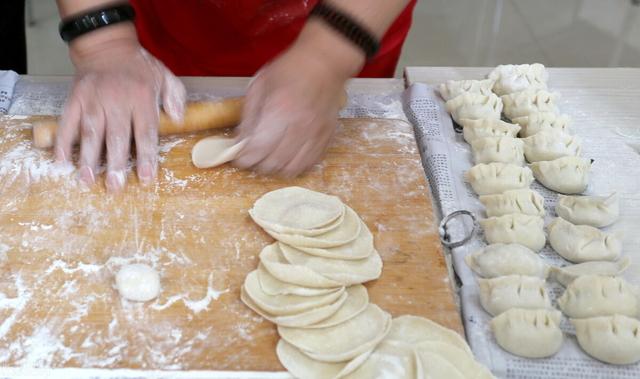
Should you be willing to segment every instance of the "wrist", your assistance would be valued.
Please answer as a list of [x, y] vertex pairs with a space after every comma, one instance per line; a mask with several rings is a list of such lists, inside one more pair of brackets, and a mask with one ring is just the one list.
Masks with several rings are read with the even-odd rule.
[[366, 62], [366, 57], [363, 51], [356, 45], [347, 39], [320, 19], [310, 18], [305, 25], [294, 45], [294, 49], [299, 49], [321, 61], [327, 63], [332, 72], [345, 81], [350, 78], [358, 74]]
[[139, 50], [140, 46], [137, 36], [134, 24], [131, 22], [124, 22], [99, 29], [78, 37], [69, 43], [69, 51], [70, 59], [77, 68], [81, 68], [86, 65], [90, 64], [99, 63], [103, 60], [106, 54], [110, 56], [134, 52]]

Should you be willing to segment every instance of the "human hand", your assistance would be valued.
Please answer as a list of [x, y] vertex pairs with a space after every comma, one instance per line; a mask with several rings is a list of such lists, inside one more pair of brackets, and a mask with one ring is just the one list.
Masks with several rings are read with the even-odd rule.
[[57, 160], [63, 162], [71, 159], [72, 145], [80, 139], [79, 175], [81, 180], [90, 185], [95, 182], [95, 175], [102, 153], [102, 147], [106, 146], [107, 169], [105, 183], [108, 190], [114, 192], [122, 190], [126, 181], [126, 170], [130, 152], [132, 134], [135, 141], [137, 174], [141, 183], [149, 183], [155, 179], [157, 168], [157, 150], [159, 114], [158, 102], [162, 99], [163, 108], [170, 118], [178, 122], [182, 119], [186, 94], [184, 86], [163, 64], [140, 46], [136, 39], [123, 38], [104, 42], [102, 46], [94, 41], [90, 46], [72, 45], [71, 55], [76, 68], [75, 78], [60, 121], [55, 150]]
[[[262, 173], [275, 173], [288, 177], [298, 175], [320, 160], [336, 130], [338, 113], [344, 102], [344, 87], [346, 80], [358, 70], [363, 60], [361, 53], [337, 36], [330, 35], [327, 40], [317, 41], [319, 33], [309, 33], [308, 36], [303, 35], [294, 46], [260, 71], [251, 84], [247, 92], [242, 121], [237, 130], [237, 139], [246, 143], [233, 162], [235, 166], [246, 169], [253, 169]], [[321, 47], [326, 43], [331, 46], [331, 54]], [[331, 57], [335, 52], [341, 57]]]

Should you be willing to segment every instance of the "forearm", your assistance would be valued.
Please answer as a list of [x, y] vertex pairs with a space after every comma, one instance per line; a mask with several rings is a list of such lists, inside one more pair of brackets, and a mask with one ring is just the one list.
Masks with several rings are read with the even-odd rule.
[[[317, 54], [318, 59], [322, 59], [331, 63], [337, 74], [345, 79], [355, 75], [359, 72], [366, 61], [366, 56], [362, 49], [335, 30], [323, 20], [316, 17], [311, 17], [305, 26], [296, 42], [295, 46], [308, 51], [313, 54]], [[324, 0], [326, 4], [348, 15], [379, 41], [396, 18], [408, 4], [408, 0]]]
[[[87, 61], [91, 61], [95, 59], [99, 59], [100, 52], [108, 50], [111, 52], [121, 50], [136, 49], [139, 45], [135, 28], [132, 22], [121, 22], [121, 23], [98, 29], [74, 39], [69, 45], [69, 52], [72, 62], [77, 66]], [[113, 0], [56, 0], [61, 18], [63, 19], [71, 16], [114, 4]]]

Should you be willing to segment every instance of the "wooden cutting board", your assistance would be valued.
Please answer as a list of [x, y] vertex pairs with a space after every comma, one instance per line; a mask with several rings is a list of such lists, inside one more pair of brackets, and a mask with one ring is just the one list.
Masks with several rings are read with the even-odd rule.
[[[301, 178], [290, 180], [263, 177], [227, 166], [199, 171], [190, 162], [191, 147], [203, 134], [161, 139], [161, 159], [158, 184], [147, 187], [138, 185], [132, 173], [126, 193], [114, 196], [105, 193], [103, 183], [88, 190], [74, 180], [75, 176], [52, 164], [50, 153], [33, 150], [30, 145], [30, 123], [38, 118], [3, 117], [0, 124], [0, 366], [131, 368], [185, 370], [282, 370], [274, 351], [277, 340], [275, 327], [246, 308], [239, 300], [239, 289], [247, 273], [256, 268], [258, 252], [273, 240], [250, 220], [247, 212], [258, 197], [274, 189], [294, 184], [338, 196], [361, 216], [374, 234], [376, 246], [384, 261], [382, 278], [367, 285], [371, 300], [395, 316], [410, 314], [425, 316], [461, 333], [462, 329], [437, 233], [437, 223], [411, 126], [398, 120], [344, 119], [325, 161]], [[123, 301], [113, 287], [115, 273], [122, 264], [144, 262], [160, 271], [163, 291], [157, 300], [142, 304]]]

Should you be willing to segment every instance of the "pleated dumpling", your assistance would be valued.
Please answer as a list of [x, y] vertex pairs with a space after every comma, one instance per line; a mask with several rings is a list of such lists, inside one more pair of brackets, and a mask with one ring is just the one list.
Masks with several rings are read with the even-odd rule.
[[516, 213], [537, 216], [545, 216], [544, 203], [544, 198], [536, 191], [529, 189], [518, 189], [506, 191], [501, 194], [485, 195], [479, 197], [480, 201], [485, 207], [487, 217], [493, 217]]
[[525, 246], [534, 251], [539, 251], [544, 247], [546, 240], [544, 232], [544, 221], [542, 217], [519, 214], [510, 214], [498, 217], [492, 217], [478, 221], [483, 229], [485, 237], [488, 243], [492, 244], [499, 243], [516, 243]]
[[467, 255], [464, 258], [467, 265], [478, 275], [485, 278], [491, 278], [509, 275], [520, 275], [541, 277], [546, 278], [549, 272], [550, 267], [542, 261], [539, 255], [526, 247], [518, 244], [491, 244], [480, 250]]
[[472, 187], [478, 195], [496, 194], [511, 190], [528, 188], [534, 180], [532, 172], [529, 168], [511, 164], [496, 162], [486, 164], [482, 163], [474, 166], [465, 173], [465, 179]]
[[545, 90], [528, 89], [523, 91], [501, 96], [501, 99], [503, 103], [503, 113], [511, 120], [518, 117], [528, 116], [528, 115], [539, 112], [560, 112], [555, 102], [559, 96], [557, 93], [551, 93]]
[[571, 156], [567, 156], [550, 161], [541, 161], [530, 164], [530, 167], [536, 180], [546, 187], [554, 191], [565, 194], [576, 194], [584, 192], [588, 184], [591, 161], [585, 158]]
[[571, 322], [575, 326], [577, 339], [580, 346], [587, 354], [601, 361], [612, 364], [632, 364], [640, 361], [640, 321], [636, 319], [622, 315], [615, 315], [611, 316], [596, 317], [584, 319], [572, 319]]
[[517, 137], [520, 130], [520, 126], [502, 121], [498, 119], [483, 119], [479, 120], [463, 119], [459, 121], [463, 128], [463, 136], [466, 142], [470, 143], [474, 140], [486, 137]]
[[619, 202], [617, 193], [606, 196], [568, 196], [560, 195], [555, 209], [558, 215], [566, 220], [578, 225], [587, 225], [595, 227], [604, 227], [612, 224], [619, 218]]
[[582, 225], [575, 225], [563, 219], [558, 217], [551, 222], [548, 227], [550, 245], [558, 254], [567, 260], [576, 263], [591, 261], [615, 261], [620, 257], [622, 249], [621, 241], [613, 234], [604, 232], [599, 229], [590, 226]]
[[495, 80], [491, 79], [485, 79], [483, 80], [450, 80], [438, 86], [438, 91], [443, 99], [447, 101], [465, 93], [478, 93], [483, 95], [487, 95], [491, 94]]
[[475, 140], [471, 142], [471, 146], [474, 158], [476, 164], [481, 163], [488, 163], [495, 162], [508, 163], [522, 166], [524, 163], [523, 143], [521, 139], [509, 137], [483, 137]]
[[555, 112], [537, 112], [526, 115], [528, 116], [517, 117], [511, 120], [512, 122], [521, 126], [520, 137], [528, 137], [534, 135], [539, 132], [552, 129], [561, 131], [570, 134], [570, 126], [571, 120], [569, 116], [565, 115], [561, 115]]
[[634, 317], [638, 315], [638, 289], [630, 284], [622, 278], [616, 277], [586, 275], [577, 278], [569, 284], [560, 298], [558, 298], [558, 305], [564, 314], [572, 318], [585, 318], [618, 314]]
[[535, 134], [529, 137], [523, 138], [524, 146], [524, 152], [527, 162], [548, 161], [567, 156], [579, 156], [581, 151], [581, 142], [578, 137], [567, 134], [555, 129], [549, 129]]
[[487, 77], [496, 81], [493, 87], [493, 91], [499, 95], [503, 95], [528, 89], [547, 89], [548, 74], [544, 66], [538, 62], [533, 64], [507, 65], [500, 65], [493, 69]]
[[490, 314], [494, 316], [513, 308], [538, 309], [551, 309], [551, 303], [545, 285], [545, 280], [541, 278], [537, 277], [514, 275], [510, 275], [487, 279], [478, 279], [480, 302], [483, 308]]
[[624, 257], [615, 262], [607, 261], [593, 261], [559, 267], [552, 266], [550, 270], [551, 277], [557, 282], [566, 287], [578, 277], [586, 275], [611, 276], [618, 276], [628, 268], [630, 264], [630, 261], [629, 257]]
[[546, 309], [529, 309], [513, 308], [493, 318], [490, 325], [499, 346], [512, 354], [528, 358], [542, 358], [551, 356], [558, 352], [562, 345], [563, 339], [563, 334], [559, 327], [562, 315], [559, 311]]
[[503, 106], [499, 97], [492, 93], [485, 95], [478, 93], [464, 93], [446, 102], [446, 109], [451, 115], [454, 120], [458, 123], [463, 119], [500, 119]]

